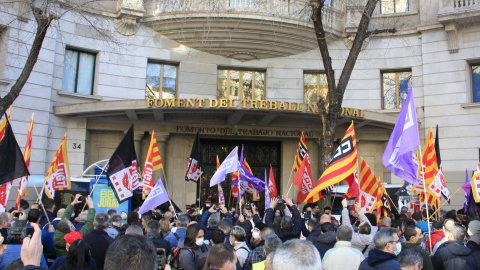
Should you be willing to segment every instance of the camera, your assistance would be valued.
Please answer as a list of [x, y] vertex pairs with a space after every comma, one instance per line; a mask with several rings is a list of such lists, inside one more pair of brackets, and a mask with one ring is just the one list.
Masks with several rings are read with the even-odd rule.
[[166, 261], [166, 253], [164, 248], [156, 248], [157, 257], [157, 261], [158, 263], [159, 269], [165, 269]]
[[215, 205], [213, 209], [218, 212], [220, 212], [220, 207], [216, 206]]
[[81, 204], [85, 204], [86, 202], [86, 196], [80, 196], [78, 199], [78, 201], [82, 202], [81, 203]]
[[20, 216], [20, 212], [18, 212], [14, 214], [13, 217], [15, 218], [19, 218]]
[[285, 202], [282, 197], [281, 195], [276, 195], [275, 198], [277, 199], [277, 203], [280, 204], [284, 204]]
[[353, 198], [347, 198], [347, 205], [350, 206], [354, 205], [356, 200], [356, 197], [351, 197]]
[[248, 204], [245, 204], [245, 209], [248, 210], [252, 210], [251, 204], [250, 203], [246, 203]]
[[23, 239], [27, 237], [31, 237], [34, 233], [34, 229], [33, 228], [21, 227], [11, 227], [9, 228], [2, 228], [0, 231], [1, 235], [3, 236], [4, 240], [3, 244], [6, 245], [19, 245], [23, 244]]

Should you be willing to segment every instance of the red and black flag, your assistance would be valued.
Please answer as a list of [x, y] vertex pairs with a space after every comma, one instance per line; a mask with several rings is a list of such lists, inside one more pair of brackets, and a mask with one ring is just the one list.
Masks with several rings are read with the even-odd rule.
[[6, 119], [6, 123], [5, 132], [3, 137], [0, 142], [0, 184], [3, 184], [12, 180], [25, 176], [30, 175], [27, 167], [24, 160], [23, 155], [17, 142], [14, 135], [10, 122]]
[[201, 145], [199, 137], [199, 133], [198, 130], [195, 138], [190, 156], [186, 173], [185, 178], [186, 181], [192, 180], [194, 181], [198, 181], [205, 171], [204, 170], [204, 166], [202, 152]]
[[129, 129], [113, 154], [110, 158], [106, 172], [106, 174], [114, 189], [117, 198], [120, 203], [133, 196], [133, 190], [139, 187], [138, 172], [137, 168], [138, 164], [134, 143], [133, 124]]

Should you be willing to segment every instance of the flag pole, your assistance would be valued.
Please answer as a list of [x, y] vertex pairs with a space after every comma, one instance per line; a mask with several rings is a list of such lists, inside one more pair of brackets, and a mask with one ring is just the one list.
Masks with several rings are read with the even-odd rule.
[[[105, 170], [109, 163], [109, 161], [107, 161], [107, 162], [103, 167], [99, 175], [96, 176], [96, 180], [95, 184], [92, 189], [89, 195], [90, 197], [93, 193], [94, 189], [95, 189], [102, 174]], [[84, 211], [86, 205], [87, 205], [86, 201], [85, 203], [80, 212], [80, 213]]]
[[[42, 205], [41, 209], [42, 208], [46, 218], [47, 218], [47, 223], [48, 221], [49, 226], [51, 226], [51, 223], [46, 212], [46, 210], [41, 201], [41, 200], [40, 198], [39, 205]], [[37, 190], [34, 182], [32, 178], [31, 180], [33, 184], [34, 189], [37, 195], [37, 200], [39, 200], [40, 195]], [[26, 188], [28, 189], [28, 183]]]
[[[289, 183], [291, 178], [291, 177], [294, 170], [294, 167], [296, 162], [296, 158], [295, 157], [294, 160], [291, 171], [289, 178]], [[289, 197], [289, 193], [293, 185], [293, 179], [288, 190], [286, 194], [287, 197]], [[294, 156], [296, 157], [296, 155]]]
[[[166, 189], [167, 195], [169, 194], [167, 182], [165, 172], [163, 166], [162, 167], [162, 171], [164, 178], [165, 185]], [[169, 195], [169, 202], [172, 207], [173, 212], [176, 218], [178, 218], [176, 213], [175, 208], [172, 203]]]
[[[432, 215], [433, 215], [440, 211], [443, 206], [447, 203], [448, 203], [448, 200], [444, 200], [446, 201], [442, 203], [439, 207]], [[461, 186], [451, 195], [450, 199], [451, 198], [459, 192], [462, 188], [462, 186]]]
[[386, 190], [386, 182], [384, 182], [384, 186], [385, 192], [384, 192], [391, 202], [399, 214], [400, 212], [394, 203], [394, 202], [390, 196], [389, 195], [387, 191]]
[[[429, 223], [430, 222], [430, 218], [428, 205], [427, 198], [427, 193], [425, 181], [425, 173], [423, 165], [423, 153], [422, 153], [420, 144], [419, 143], [419, 148], [420, 164], [422, 172], [423, 181], [424, 195], [424, 199], [426, 206], [427, 219], [427, 223], [429, 238], [429, 246], [432, 246], [431, 239], [431, 231]], [[431, 254], [432, 255], [433, 255], [432, 251]]]
[[[338, 182], [335, 187], [335, 191], [333, 201], [331, 203], [331, 207], [333, 210], [333, 207], [335, 200], [338, 188], [338, 184], [339, 186]], [[333, 212], [331, 211], [330, 211], [331, 213]]]

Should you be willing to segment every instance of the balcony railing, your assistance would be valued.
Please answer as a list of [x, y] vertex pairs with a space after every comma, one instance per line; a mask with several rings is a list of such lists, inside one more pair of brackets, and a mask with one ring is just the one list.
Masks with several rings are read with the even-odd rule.
[[445, 6], [449, 6], [453, 8], [459, 8], [473, 6], [480, 6], [480, 0], [446, 0], [448, 1], [443, 1]]
[[444, 15], [464, 13], [474, 12], [480, 10], [480, 0], [440, 0], [439, 3], [439, 16], [444, 16]]

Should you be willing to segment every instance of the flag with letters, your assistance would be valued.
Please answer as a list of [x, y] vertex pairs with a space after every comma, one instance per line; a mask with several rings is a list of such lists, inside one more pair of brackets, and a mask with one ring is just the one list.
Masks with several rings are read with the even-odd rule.
[[274, 177], [273, 169], [271, 164], [270, 163], [270, 168], [268, 182], [268, 186], [270, 198], [272, 198], [278, 195], [276, 184]]
[[311, 192], [307, 196], [305, 200], [308, 200], [313, 197], [314, 202], [318, 201], [321, 197], [321, 191], [329, 187], [342, 181], [354, 172], [358, 167], [358, 163], [354, 124], [352, 121], [334, 155], [327, 167]]
[[203, 160], [202, 150], [200, 141], [199, 136], [199, 132], [198, 130], [193, 144], [191, 153], [189, 159], [186, 173], [185, 178], [186, 181], [192, 180], [193, 181], [198, 181], [204, 173], [205, 171]]
[[480, 201], [480, 162], [477, 166], [476, 170], [475, 170], [470, 182], [474, 198], [476, 203], [479, 203]]
[[0, 212], [5, 212], [8, 200], [9, 194], [10, 193], [13, 182], [14, 181], [9, 181], [1, 185], [0, 186]]
[[154, 131], [152, 131], [151, 139], [146, 159], [142, 178], [143, 180], [142, 199], [146, 200], [145, 199], [153, 188], [153, 172], [162, 168], [163, 166], [156, 139]]
[[134, 144], [134, 130], [133, 125], [131, 125], [124, 137], [114, 152], [109, 160], [107, 169], [106, 170], [106, 174], [112, 186], [117, 199], [120, 203], [133, 196], [133, 190], [139, 187], [139, 183], [138, 162]]
[[[33, 127], [34, 115], [32, 114], [31, 120], [29, 126], [27, 134], [26, 143], [24, 153], [24, 158], [27, 168], [29, 168], [30, 162], [31, 149], [32, 137]], [[19, 210], [20, 206], [20, 202], [22, 197], [28, 195], [28, 176], [25, 176], [20, 178], [17, 195], [16, 202], [16, 207], [15, 205], [16, 210]]]
[[410, 88], [405, 101], [400, 112], [396, 123], [391, 135], [384, 153], [382, 157], [382, 161], [386, 168], [390, 170], [394, 174], [410, 184], [418, 185], [417, 173], [419, 165], [414, 151], [420, 144], [417, 119], [413, 93], [413, 88]]
[[157, 182], [143, 203], [138, 212], [141, 215], [151, 210], [164, 203], [169, 201], [170, 199], [162, 182], [162, 180], [160, 176], [159, 177], [157, 181]]
[[45, 191], [46, 195], [50, 198], [54, 198], [56, 190], [64, 190], [72, 188], [71, 187], [69, 164], [68, 160], [66, 139], [67, 134], [65, 134], [62, 140], [51, 164], [46, 174], [45, 179]]
[[25, 163], [23, 155], [17, 142], [9, 121], [8, 122], [8, 117], [4, 119], [5, 123], [4, 133], [3, 137], [0, 142], [0, 184], [6, 183], [23, 176], [29, 175], [28, 169]]
[[369, 213], [376, 209], [377, 203], [377, 196], [379, 188], [380, 182], [376, 177], [371, 169], [363, 158], [361, 158], [360, 181], [360, 202], [362, 209], [362, 213]]
[[[260, 201], [260, 193], [255, 189], [251, 183], [249, 183], [245, 185], [245, 187], [244, 191], [249, 193], [252, 194], [253, 199], [251, 200], [256, 201]], [[238, 185], [238, 178], [239, 172], [237, 171], [238, 172], [234, 172], [232, 176], [232, 180], [231, 184], [236, 185]], [[243, 161], [243, 165], [248, 172], [253, 175], [251, 168], [245, 158]]]
[[303, 132], [302, 130], [302, 132], [297, 150], [295, 158], [294, 166], [294, 170], [296, 173], [299, 167], [300, 167], [302, 162], [306, 155], [307, 155], [308, 151], [305, 138]]
[[448, 189], [446, 185], [446, 182], [444, 178], [443, 167], [441, 160], [440, 150], [439, 141], [439, 131], [438, 124], [436, 128], [435, 146], [435, 150], [437, 158], [438, 170], [437, 174], [434, 181], [435, 181], [436, 185], [440, 187], [441, 194], [450, 204], [450, 194]]
[[298, 169], [295, 177], [292, 183], [298, 187], [297, 199], [300, 204], [307, 203], [315, 203], [313, 196], [309, 200], [305, 200], [308, 194], [312, 191], [313, 187], [313, 179], [311, 171], [309, 159], [307, 153], [307, 157], [303, 159], [302, 163]]

